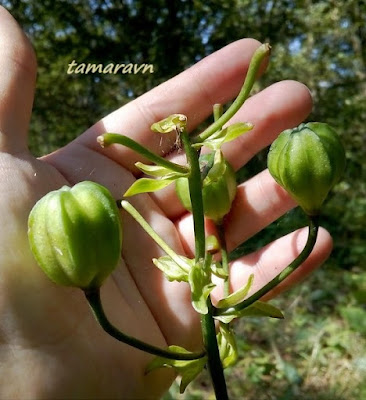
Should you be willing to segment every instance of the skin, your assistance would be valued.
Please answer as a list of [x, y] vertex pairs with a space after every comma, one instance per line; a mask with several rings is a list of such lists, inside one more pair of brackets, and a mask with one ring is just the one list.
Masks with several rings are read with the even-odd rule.
[[[145, 376], [144, 369], [151, 356], [120, 343], [109, 337], [95, 322], [79, 289], [59, 287], [50, 282], [36, 264], [30, 252], [27, 240], [27, 217], [34, 203], [46, 193], [65, 184], [71, 185], [83, 180], [93, 180], [108, 187], [118, 199], [138, 175], [133, 164], [140, 158], [128, 149], [118, 146], [101, 149], [94, 139], [105, 131], [128, 134], [159, 154], [168, 154], [176, 138], [150, 133], [149, 126], [154, 122], [176, 112], [187, 114], [190, 130], [210, 114], [214, 103], [227, 101], [237, 95], [251, 56], [260, 43], [250, 39], [240, 40], [213, 54], [186, 71], [105, 117], [64, 148], [39, 159], [34, 158], [27, 149], [27, 132], [30, 118], [36, 78], [36, 60], [32, 47], [15, 21], [5, 9], [0, 7], [0, 142], [0, 218], [2, 226], [0, 240], [0, 398], [26, 399], [31, 398], [158, 398], [170, 385], [174, 376], [171, 370], [159, 370]], [[192, 350], [199, 349], [201, 344], [199, 321], [190, 304], [189, 290], [186, 284], [168, 283], [151, 262], [151, 258], [161, 256], [162, 252], [127, 215], [123, 215], [124, 227], [124, 244], [120, 265], [102, 287], [102, 297], [106, 312], [112, 322], [124, 332], [156, 345], [178, 344]], [[309, 92], [304, 85], [290, 80], [274, 84], [251, 98], [235, 117], [235, 121], [249, 121], [255, 124], [254, 130], [223, 149], [225, 155], [237, 170], [257, 152], [272, 142], [282, 130], [298, 125], [311, 111], [312, 104]], [[232, 211], [226, 220], [226, 237], [231, 249], [257, 232], [296, 205], [276, 183], [266, 170], [239, 187]], [[177, 252], [190, 255], [193, 247], [192, 217], [183, 211], [172, 187], [152, 195], [142, 195], [132, 198], [132, 203]], [[290, 234], [256, 252], [232, 263], [232, 289], [237, 289], [244, 284], [250, 272], [255, 274], [254, 288], [261, 287], [289, 263], [301, 251], [306, 239], [306, 228]], [[310, 257], [297, 272], [273, 292], [272, 296], [302, 279], [327, 259], [331, 249], [331, 237], [321, 228], [317, 243]], [[182, 160], [182, 154], [171, 153], [169, 158], [178, 161]], [[214, 293], [214, 302], [219, 299], [221, 290], [219, 286]], [[207, 223], [208, 232], [214, 229]]]

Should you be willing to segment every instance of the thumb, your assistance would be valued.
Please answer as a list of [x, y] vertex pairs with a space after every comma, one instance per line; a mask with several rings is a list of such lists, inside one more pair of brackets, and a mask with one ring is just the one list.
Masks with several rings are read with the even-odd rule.
[[37, 67], [35, 54], [29, 41], [17, 23], [5, 8], [0, 6], [0, 118], [0, 151], [13, 153], [25, 150], [27, 145], [27, 133], [31, 114], [36, 78], [36, 71]]

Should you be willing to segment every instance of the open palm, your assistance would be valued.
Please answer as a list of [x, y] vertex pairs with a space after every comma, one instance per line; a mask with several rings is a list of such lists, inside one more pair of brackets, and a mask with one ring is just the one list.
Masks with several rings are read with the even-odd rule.
[[[158, 370], [144, 376], [144, 369], [151, 356], [122, 344], [105, 334], [94, 320], [81, 290], [59, 287], [50, 282], [36, 264], [30, 252], [27, 240], [27, 217], [34, 203], [45, 194], [65, 184], [72, 185], [83, 180], [91, 180], [106, 185], [117, 200], [138, 175], [134, 165], [139, 156], [119, 145], [101, 149], [95, 138], [105, 132], [125, 133], [160, 154], [179, 162], [182, 154], [171, 152], [175, 137], [154, 135], [149, 128], [151, 124], [173, 113], [182, 113], [188, 116], [190, 130], [210, 114], [214, 103], [225, 103], [238, 92], [252, 54], [259, 44], [253, 40], [238, 41], [213, 54], [183, 73], [102, 119], [69, 145], [41, 159], [34, 158], [27, 149], [27, 133], [34, 93], [36, 62], [31, 46], [9, 13], [0, 7], [0, 138], [0, 218], [2, 226], [0, 236], [0, 398], [158, 398], [169, 386], [174, 376], [171, 370]], [[109, 319], [122, 331], [155, 345], [179, 344], [191, 350], [201, 347], [199, 320], [191, 305], [188, 285], [181, 283], [168, 283], [150, 261], [163, 253], [132, 219], [123, 213], [124, 229], [123, 252], [120, 265], [102, 288], [102, 299]], [[254, 154], [273, 141], [279, 132], [300, 123], [311, 110], [311, 100], [308, 90], [299, 83], [288, 81], [275, 84], [250, 99], [234, 119], [255, 123], [253, 131], [224, 148], [225, 155], [236, 169], [245, 164]], [[285, 192], [264, 171], [239, 187], [232, 211], [226, 221], [226, 237], [231, 249], [269, 224], [295, 205]], [[179, 253], [191, 255], [193, 244], [192, 220], [179, 203], [173, 189], [169, 187], [154, 195], [139, 195], [131, 202], [163, 238]], [[305, 231], [298, 231], [278, 240], [259, 251], [232, 263], [232, 286], [234, 290], [244, 284], [249, 274], [255, 272], [253, 291], [264, 285], [282, 269], [300, 252], [305, 240]], [[312, 254], [295, 275], [283, 283], [279, 291], [298, 280], [324, 261], [330, 252], [331, 240], [326, 231], [321, 230]], [[219, 287], [213, 296], [220, 297]]]

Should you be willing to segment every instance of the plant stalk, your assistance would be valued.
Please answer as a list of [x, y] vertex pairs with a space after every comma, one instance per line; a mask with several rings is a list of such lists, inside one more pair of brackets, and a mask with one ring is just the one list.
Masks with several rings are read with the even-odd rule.
[[191, 173], [188, 178], [191, 201], [194, 226], [195, 240], [195, 258], [197, 263], [201, 259], [203, 260], [205, 256], [205, 235], [204, 216], [202, 192], [201, 174], [198, 155], [195, 149], [192, 148], [188, 134], [185, 130], [182, 130], [181, 137], [182, 141]]
[[[200, 171], [198, 154], [191, 145], [189, 137], [185, 130], [181, 132], [182, 141], [186, 154], [188, 163], [190, 167], [190, 174], [188, 178], [194, 224], [195, 238], [195, 258], [196, 262], [205, 258], [205, 240], [204, 217], [201, 175]], [[217, 342], [215, 323], [213, 317], [213, 307], [210, 296], [207, 297], [208, 314], [201, 314], [201, 326], [204, 344], [207, 354], [207, 362], [215, 394], [217, 400], [228, 400], [227, 388]]]
[[297, 258], [290, 263], [283, 271], [258, 291], [248, 298], [234, 306], [230, 307], [214, 308], [214, 316], [228, 315], [242, 310], [248, 307], [261, 298], [278, 285], [300, 266], [310, 255], [315, 245], [319, 227], [319, 221], [317, 216], [309, 216], [308, 232], [308, 236], [306, 244], [304, 248]]
[[134, 219], [145, 231], [160, 247], [175, 263], [185, 270], [187, 267], [183, 260], [179, 256], [154, 230], [142, 216], [127, 200], [122, 200], [117, 202], [118, 207], [121, 207], [131, 215]]
[[270, 45], [266, 43], [261, 45], [255, 52], [251, 60], [244, 83], [236, 99], [223, 115], [219, 118], [204, 131], [192, 139], [192, 143], [198, 143], [203, 141], [209, 137], [228, 122], [240, 108], [249, 96], [254, 84], [260, 67], [265, 57], [269, 54], [271, 49]]
[[94, 288], [96, 289], [84, 290], [84, 293], [93, 313], [95, 318], [102, 328], [110, 335], [116, 339], [126, 344], [151, 354], [169, 359], [182, 360], [193, 360], [201, 358], [205, 356], [206, 352], [196, 353], [179, 353], [168, 350], [162, 349], [139, 340], [133, 337], [127, 335], [120, 331], [113, 325], [109, 321], [104, 311], [101, 300], [100, 293], [100, 288]]
[[137, 153], [141, 155], [150, 161], [156, 164], [169, 169], [175, 172], [182, 173], [187, 173], [188, 169], [184, 166], [179, 165], [169, 161], [161, 157], [150, 151], [146, 148], [137, 142], [127, 136], [113, 133], [106, 133], [96, 138], [98, 142], [103, 148], [112, 144], [120, 144], [131, 149]]

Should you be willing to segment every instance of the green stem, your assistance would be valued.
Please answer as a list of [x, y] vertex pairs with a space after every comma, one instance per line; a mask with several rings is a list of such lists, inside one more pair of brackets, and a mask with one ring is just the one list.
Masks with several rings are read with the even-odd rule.
[[270, 52], [270, 44], [262, 44], [255, 52], [251, 60], [245, 80], [241, 90], [237, 98], [223, 115], [212, 124], [204, 131], [200, 134], [193, 138], [193, 143], [197, 143], [201, 142], [209, 137], [228, 122], [240, 108], [249, 96], [252, 88], [255, 82], [256, 77], [263, 60]]
[[227, 276], [224, 281], [224, 297], [226, 297], [230, 295], [230, 286], [229, 269], [229, 265], [227, 248], [225, 234], [223, 222], [216, 225], [216, 228], [219, 236], [221, 251], [221, 261], [222, 267], [224, 271]]
[[210, 298], [209, 296], [207, 301], [208, 309], [208, 313], [201, 316], [201, 325], [203, 338], [208, 360], [208, 368], [214, 389], [216, 400], [229, 400], [224, 373], [221, 361], [217, 342], [215, 321], [213, 317], [213, 311], [214, 309]]
[[[205, 257], [205, 242], [204, 215], [202, 193], [202, 185], [198, 153], [192, 147], [187, 133], [184, 129], [181, 134], [182, 141], [186, 154], [188, 163], [190, 167], [189, 186], [194, 224], [195, 238], [195, 258], [197, 262]], [[201, 326], [204, 344], [206, 350], [208, 367], [217, 400], [228, 400], [225, 378], [222, 366], [217, 342], [216, 333], [215, 322], [212, 315], [213, 311], [213, 307], [210, 296], [207, 298], [208, 314], [201, 314]]]
[[127, 335], [118, 330], [115, 326], [110, 323], [105, 314], [103, 308], [100, 296], [100, 288], [85, 290], [84, 293], [89, 304], [97, 321], [104, 330], [110, 335], [116, 339], [126, 344], [151, 354], [169, 359], [182, 360], [192, 360], [201, 358], [205, 356], [206, 352], [196, 353], [179, 353], [159, 348], [141, 341], [133, 337]]
[[187, 269], [187, 265], [184, 262], [170, 247], [153, 229], [137, 210], [128, 202], [123, 199], [120, 203], [122, 208], [130, 214], [140, 225], [161, 248], [175, 263], [185, 270]]
[[96, 138], [98, 142], [103, 148], [112, 144], [120, 144], [133, 150], [147, 159], [156, 164], [169, 169], [175, 172], [182, 173], [186, 173], [190, 171], [187, 168], [187, 167], [176, 164], [165, 159], [157, 155], [127, 136], [113, 133], [106, 133]]
[[184, 129], [181, 133], [181, 138], [185, 150], [188, 163], [190, 167], [190, 174], [188, 178], [194, 224], [195, 242], [195, 257], [196, 261], [205, 258], [205, 236], [204, 215], [203, 206], [202, 189], [201, 174], [198, 153], [192, 148], [188, 134]]
[[224, 315], [229, 315], [235, 312], [240, 311], [248, 307], [255, 302], [261, 298], [278, 285], [300, 266], [309, 256], [311, 252], [315, 245], [319, 227], [318, 217], [314, 216], [309, 216], [309, 225], [308, 236], [306, 244], [302, 251], [295, 260], [291, 263], [278, 275], [257, 292], [248, 298], [234, 306], [231, 307], [215, 308], [214, 313], [215, 316]]

